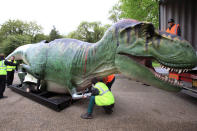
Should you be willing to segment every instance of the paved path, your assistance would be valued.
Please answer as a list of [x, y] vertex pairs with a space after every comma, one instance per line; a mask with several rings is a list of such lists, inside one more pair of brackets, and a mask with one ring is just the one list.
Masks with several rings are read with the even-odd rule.
[[[50, 109], [28, 99], [20, 95], [13, 92], [9, 89], [6, 89], [5, 95], [10, 96], [6, 99], [0, 100], [0, 131], [197, 131], [197, 99], [181, 93], [174, 93], [168, 92], [149, 86], [142, 85], [141, 83], [136, 81], [130, 80], [123, 76], [118, 76], [113, 86], [112, 91], [114, 94], [116, 100], [115, 109], [112, 115], [105, 114], [102, 108], [96, 107], [94, 111], [94, 119], [90, 120], [84, 120], [80, 118], [81, 113], [86, 112], [88, 104], [88, 100], [81, 100], [75, 103], [71, 106], [60, 112], [56, 112]], [[17, 81], [15, 79], [15, 84]]]

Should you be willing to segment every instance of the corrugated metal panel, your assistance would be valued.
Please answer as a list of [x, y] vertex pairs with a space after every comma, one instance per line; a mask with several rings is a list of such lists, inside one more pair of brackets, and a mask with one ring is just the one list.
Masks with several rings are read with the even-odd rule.
[[193, 39], [193, 43], [195, 44], [195, 48], [197, 51], [197, 1], [194, 6], [195, 8], [194, 14], [195, 16], [193, 23], [194, 23], [194, 30]]
[[195, 0], [160, 0], [160, 30], [165, 31], [167, 28], [167, 22], [169, 18], [173, 18], [175, 21], [175, 23], [180, 24], [181, 30], [181, 34], [183, 38], [189, 41], [196, 50], [197, 50], [197, 1]]

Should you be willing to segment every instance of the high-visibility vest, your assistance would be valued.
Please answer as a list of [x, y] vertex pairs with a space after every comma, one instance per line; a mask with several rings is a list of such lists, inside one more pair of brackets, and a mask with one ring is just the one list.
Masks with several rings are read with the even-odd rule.
[[[8, 65], [7, 67], [7, 71], [12, 71], [16, 69], [16, 66], [12, 66]], [[16, 61], [15, 60], [12, 62], [16, 64]], [[7, 60], [10, 62], [11, 62], [11, 60]]]
[[115, 100], [113, 94], [112, 95], [111, 91], [109, 91], [108, 87], [103, 83], [101, 82], [99, 82], [93, 87], [96, 88], [99, 90], [99, 95], [96, 95], [95, 97], [95, 101], [96, 105], [101, 106], [106, 106], [111, 105], [115, 103]]
[[0, 63], [0, 75], [7, 75], [7, 71], [6, 66], [4, 63], [4, 60], [1, 60]]
[[176, 35], [178, 34], [177, 29], [178, 31], [179, 24], [174, 24], [171, 28], [170, 30], [169, 28], [165, 31], [168, 33]]

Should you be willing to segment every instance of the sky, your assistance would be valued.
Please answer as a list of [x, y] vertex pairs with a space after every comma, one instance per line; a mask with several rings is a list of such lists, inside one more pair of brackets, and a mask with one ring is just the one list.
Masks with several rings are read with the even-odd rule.
[[72, 31], [76, 30], [78, 25], [83, 21], [93, 22], [94, 21], [99, 21], [103, 24], [111, 24], [111, 21], [108, 19], [109, 15], [109, 11], [112, 7], [119, 0], [0, 0], [0, 25], [10, 19], [17, 19], [28, 22], [33, 21], [35, 21], [39, 26], [40, 24], [43, 28], [43, 33], [48, 34], [54, 25], [56, 28], [60, 33], [60, 34], [65, 35]]

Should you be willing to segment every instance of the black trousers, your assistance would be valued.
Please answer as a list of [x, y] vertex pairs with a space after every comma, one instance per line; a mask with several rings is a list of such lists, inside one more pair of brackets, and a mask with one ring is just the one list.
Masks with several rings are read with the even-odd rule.
[[14, 71], [7, 71], [7, 81], [6, 79], [7, 83], [7, 86], [12, 85], [14, 77]]
[[0, 75], [0, 98], [3, 97], [3, 94], [5, 90], [6, 84], [6, 75]]
[[114, 104], [107, 106], [102, 106], [105, 111], [105, 113], [110, 114], [114, 111], [113, 110]]

